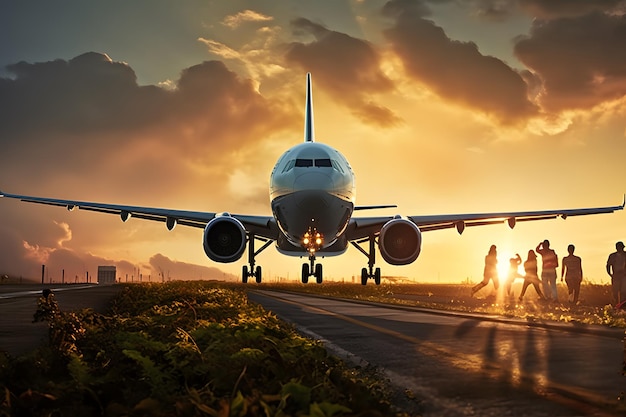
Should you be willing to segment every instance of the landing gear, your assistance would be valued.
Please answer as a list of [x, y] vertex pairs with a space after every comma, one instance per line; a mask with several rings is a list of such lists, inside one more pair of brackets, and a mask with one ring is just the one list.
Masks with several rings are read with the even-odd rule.
[[309, 254], [309, 263], [302, 264], [302, 273], [301, 280], [302, 278], [302, 283], [307, 284], [310, 276], [314, 276], [318, 284], [321, 284], [323, 280], [323, 268], [321, 264], [315, 264], [315, 260], [316, 258], [314, 254]]
[[[366, 286], [368, 279], [373, 278], [376, 285], [380, 285], [381, 281], [381, 272], [380, 268], [374, 268], [375, 262], [375, 236], [371, 235], [366, 239], [356, 242], [350, 242], [362, 253], [368, 257], [368, 268], [362, 268], [361, 273], [361, 284]], [[364, 242], [369, 240], [369, 253], [362, 248], [359, 244]]]
[[[254, 234], [250, 233], [248, 236], [248, 257], [249, 267], [245, 265], [242, 268], [242, 282], [247, 283], [249, 277], [254, 277], [257, 284], [262, 282], [262, 270], [261, 266], [255, 266], [255, 257], [270, 245], [274, 241], [263, 238], [257, 238]], [[259, 250], [255, 251], [254, 243], [255, 239], [265, 242]]]

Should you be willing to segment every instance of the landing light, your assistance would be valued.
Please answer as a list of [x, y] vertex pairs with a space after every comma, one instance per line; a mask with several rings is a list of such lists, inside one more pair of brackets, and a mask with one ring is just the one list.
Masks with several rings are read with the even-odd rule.
[[324, 239], [322, 234], [318, 232], [314, 227], [310, 227], [304, 234], [302, 240], [302, 245], [309, 253], [313, 253], [319, 250], [323, 243]]

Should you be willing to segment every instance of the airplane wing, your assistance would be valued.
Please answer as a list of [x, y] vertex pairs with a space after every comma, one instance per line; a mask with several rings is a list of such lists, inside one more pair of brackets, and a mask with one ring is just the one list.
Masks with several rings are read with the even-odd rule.
[[[626, 201], [626, 195], [621, 205], [591, 208], [533, 211], [503, 212], [462, 214], [424, 215], [407, 216], [409, 220], [416, 224], [422, 232], [451, 228], [456, 228], [460, 235], [466, 227], [495, 224], [507, 222], [512, 229], [518, 222], [552, 219], [560, 217], [564, 219], [575, 216], [610, 213], [624, 209]], [[379, 232], [380, 228], [388, 221], [392, 220], [394, 216], [380, 216], [378, 217], [353, 217], [348, 228], [348, 240], [352, 241], [365, 238]]]
[[[220, 213], [191, 211], [111, 204], [30, 196], [19, 195], [0, 192], [0, 197], [16, 199], [26, 202], [63, 207], [70, 211], [77, 209], [117, 215], [125, 222], [131, 217], [141, 219], [161, 222], [165, 223], [168, 230], [172, 230], [177, 224], [193, 227], [204, 228], [210, 220], [220, 215]], [[247, 231], [274, 241], [278, 236], [278, 230], [272, 216], [231, 215], [243, 224]]]

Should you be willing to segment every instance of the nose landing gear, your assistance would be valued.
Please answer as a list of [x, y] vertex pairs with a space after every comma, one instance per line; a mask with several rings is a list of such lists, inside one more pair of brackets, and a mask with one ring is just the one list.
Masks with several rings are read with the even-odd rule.
[[308, 283], [309, 277], [314, 276], [318, 284], [321, 284], [323, 280], [323, 269], [321, 264], [315, 264], [316, 254], [310, 253], [309, 258], [309, 263], [302, 263], [302, 274], [301, 279], [304, 284]]

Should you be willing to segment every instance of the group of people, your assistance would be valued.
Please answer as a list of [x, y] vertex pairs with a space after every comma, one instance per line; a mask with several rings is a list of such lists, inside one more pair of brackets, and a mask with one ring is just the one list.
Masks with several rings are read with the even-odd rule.
[[[555, 251], [550, 248], [550, 243], [547, 239], [538, 244], [535, 250], [530, 249], [524, 262], [519, 254], [509, 260], [509, 269], [505, 285], [506, 297], [512, 297], [511, 287], [516, 278], [523, 278], [524, 282], [518, 300], [522, 302], [527, 289], [532, 285], [540, 300], [558, 302], [557, 291], [557, 269], [559, 265], [558, 257]], [[616, 251], [609, 256], [605, 269], [611, 278], [613, 304], [621, 306], [626, 304], [626, 253], [624, 249], [624, 242], [616, 242]], [[568, 255], [562, 259], [561, 268], [561, 282], [565, 281], [568, 289], [568, 301], [573, 304], [578, 304], [583, 275], [581, 258], [574, 254], [575, 246], [571, 244], [567, 247]], [[488, 285], [492, 280], [496, 291], [499, 287], [497, 251], [496, 245], [491, 245], [488, 253], [485, 258], [483, 280], [472, 288], [472, 296], [478, 291]], [[537, 254], [541, 255], [542, 261], [541, 280], [538, 274]], [[518, 268], [523, 263], [524, 275], [519, 273]]]

